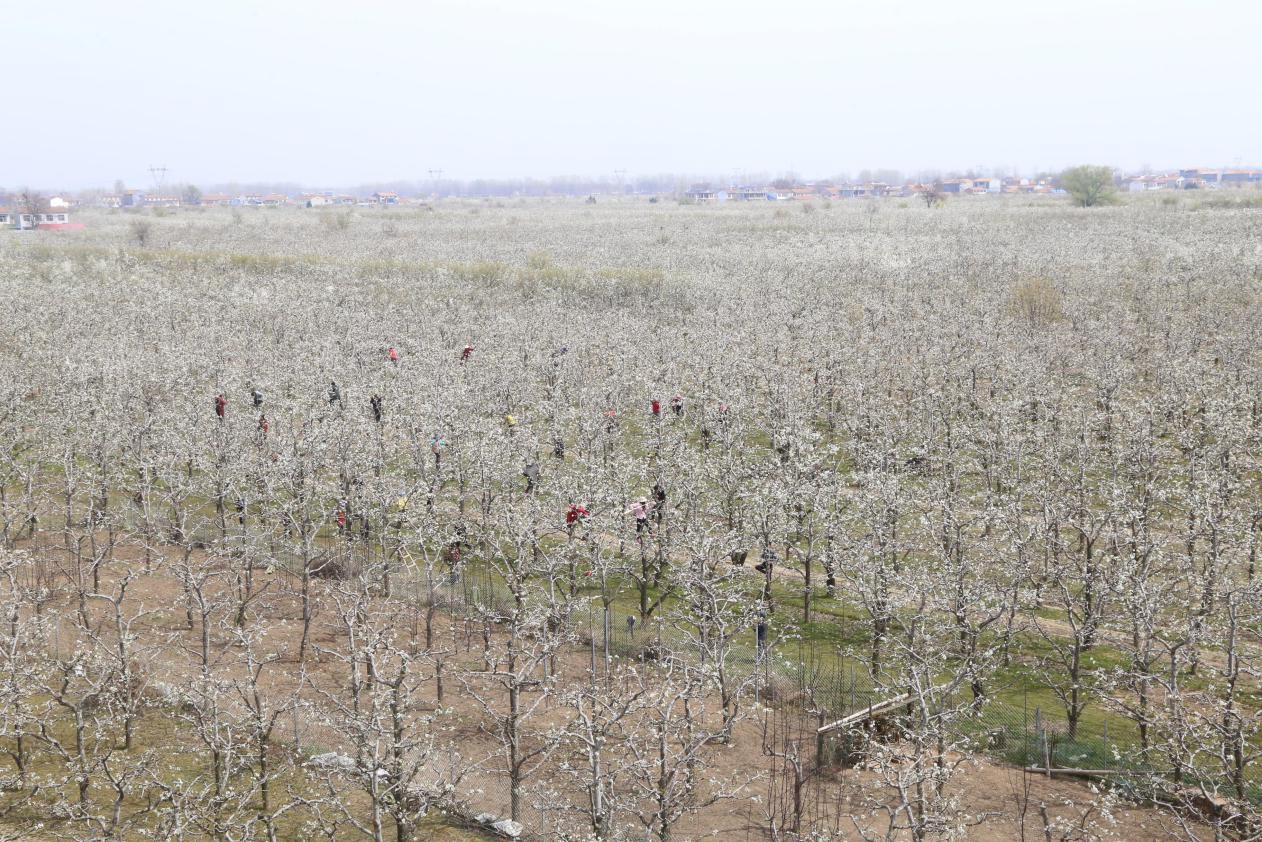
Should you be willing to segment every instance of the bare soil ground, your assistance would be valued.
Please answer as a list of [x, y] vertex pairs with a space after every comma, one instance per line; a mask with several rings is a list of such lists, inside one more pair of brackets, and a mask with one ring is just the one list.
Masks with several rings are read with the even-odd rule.
[[[1052, 822], [1082, 828], [1081, 834], [1066, 839], [1157, 840], [1175, 838], [1176, 818], [1159, 809], [1124, 805], [1103, 816], [1092, 809], [1098, 795], [1089, 784], [1067, 778], [1046, 778], [977, 757], [966, 760], [952, 780], [948, 794], [958, 799], [962, 810], [984, 819], [968, 831], [968, 839], [984, 842], [1045, 838], [1041, 806]], [[197, 674], [195, 655], [200, 646], [200, 630], [186, 626], [182, 585], [159, 564], [149, 574], [142, 573], [139, 549], [120, 546], [116, 560], [104, 573], [103, 588], [107, 593], [128, 569], [135, 577], [128, 590], [128, 614], [146, 614], [134, 627], [155, 656], [147, 669], [150, 692], [180, 685]], [[768, 768], [759, 717], [753, 716], [738, 724], [730, 745], [716, 746], [709, 759], [710, 775], [719, 778], [753, 778], [742, 798], [721, 802], [685, 819], [678, 828], [679, 838], [769, 839], [767, 805], [775, 799], [762, 772]], [[479, 707], [465, 696], [460, 681], [447, 680], [444, 703], [456, 709], [456, 732], [464, 760], [477, 766], [463, 784], [472, 809], [507, 815], [508, 786], [497, 744]], [[878, 782], [874, 774], [853, 768], [813, 775], [806, 810], [807, 817], [833, 828], [843, 839], [862, 839], [859, 828], [884, 835], [886, 816], [871, 809], [871, 795]], [[286, 695], [298, 689], [296, 655], [302, 627], [294, 582], [280, 570], [260, 577], [268, 593], [254, 605], [253, 623], [267, 626], [265, 652], [280, 656], [279, 664], [264, 674], [268, 691]], [[317, 651], [304, 667], [309, 684], [332, 693], [342, 692], [347, 680], [346, 667], [333, 656], [345, 642], [332, 611], [332, 583], [317, 581], [313, 643]], [[435, 639], [450, 652], [450, 667], [474, 671], [482, 644], [481, 636], [440, 612], [435, 619]], [[332, 730], [311, 722], [288, 720], [282, 730], [290, 744], [312, 752], [343, 749]], [[590, 652], [584, 647], [566, 653], [557, 664], [561, 681], [578, 681], [588, 674]], [[231, 639], [217, 634], [211, 642], [227, 674], [241, 670]], [[75, 633], [71, 610], [66, 610], [61, 644], [70, 646]], [[538, 730], [559, 721], [560, 710], [542, 713], [533, 725]], [[528, 827], [543, 828], [543, 819], [531, 809], [522, 817]], [[64, 596], [49, 608], [73, 609]], [[540, 781], [549, 778], [546, 766], [539, 774]], [[101, 605], [92, 606], [102, 622]], [[896, 833], [891, 839], [911, 838]]]

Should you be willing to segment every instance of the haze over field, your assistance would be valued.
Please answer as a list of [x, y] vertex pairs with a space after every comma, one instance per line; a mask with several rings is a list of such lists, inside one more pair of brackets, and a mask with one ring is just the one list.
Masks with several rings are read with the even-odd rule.
[[[1121, 0], [1015, 4], [991, 0], [967, 3], [703, 2], [434, 2], [351, 4], [304, 0], [188, 4], [74, 1], [26, 5], [5, 15], [6, 67], [29, 69], [27, 81], [6, 85], [3, 110], [9, 153], [0, 158], [0, 185], [65, 189], [149, 181], [147, 166], [164, 165], [179, 182], [284, 181], [331, 186], [395, 179], [421, 179], [437, 167], [449, 178], [545, 176], [561, 174], [796, 172], [808, 177], [883, 167], [914, 170], [1006, 167], [1026, 172], [1092, 161], [1126, 168], [1245, 164], [1262, 162], [1262, 114], [1254, 106], [1262, 64], [1255, 37], [1262, 28], [1262, 4], [1240, 0]], [[13, 145], [15, 127], [30, 141]]]

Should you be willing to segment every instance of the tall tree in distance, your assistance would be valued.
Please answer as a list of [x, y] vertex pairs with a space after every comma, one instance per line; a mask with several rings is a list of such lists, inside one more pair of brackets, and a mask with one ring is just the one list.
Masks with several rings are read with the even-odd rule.
[[1112, 168], [1105, 166], [1082, 165], [1063, 171], [1060, 177], [1061, 185], [1072, 197], [1076, 205], [1084, 207], [1112, 204], [1117, 201]]

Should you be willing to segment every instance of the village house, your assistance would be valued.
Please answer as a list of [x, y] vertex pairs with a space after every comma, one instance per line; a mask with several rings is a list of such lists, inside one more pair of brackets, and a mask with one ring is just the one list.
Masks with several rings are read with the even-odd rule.
[[1222, 171], [1220, 180], [1222, 184], [1235, 186], [1247, 184], [1262, 184], [1262, 169], [1232, 169]]
[[693, 202], [704, 203], [725, 202], [728, 197], [727, 191], [723, 190], [715, 191], [707, 184], [695, 184], [688, 189], [685, 194], [686, 199]]
[[851, 183], [843, 185], [839, 188], [839, 194], [841, 198], [863, 198], [875, 195], [885, 195], [879, 190], [886, 185], [865, 184]]
[[373, 199], [375, 203], [383, 205], [397, 205], [399, 202], [398, 194], [394, 192], [374, 192]]
[[1132, 176], [1123, 180], [1122, 187], [1128, 192], [1142, 192], [1150, 190], [1164, 190], [1177, 189], [1182, 186], [1185, 181], [1182, 177], [1171, 175], [1158, 175], [1149, 174]]
[[207, 207], [227, 206], [231, 204], [233, 197], [227, 194], [203, 194], [199, 201], [199, 205]]
[[774, 193], [769, 193], [765, 188], [745, 187], [732, 187], [727, 192], [727, 198], [733, 201], [763, 201], [776, 198]]
[[55, 209], [49, 208], [42, 212], [32, 213], [19, 211], [6, 207], [0, 207], [0, 226], [28, 229], [34, 228], [43, 229], [57, 229], [69, 227], [83, 227], [71, 223], [69, 211], [65, 209]]
[[1186, 168], [1178, 170], [1178, 175], [1184, 184], [1195, 184], [1199, 186], [1210, 183], [1216, 183], [1218, 180], [1218, 171], [1209, 169], [1196, 167], [1197, 168]]
[[174, 208], [181, 206], [181, 199], [177, 196], [145, 195], [143, 198], [143, 206], [150, 207]]
[[1125, 177], [1121, 183], [1122, 188], [1128, 192], [1142, 192], [1152, 190], [1169, 190], [1212, 189], [1256, 185], [1262, 185], [1262, 169], [1248, 168], [1225, 169], [1183, 168], [1174, 173], [1162, 174], [1138, 174]]
[[1262, 169], [1248, 168], [1219, 169], [1195, 168], [1179, 169], [1178, 174], [1185, 188], [1195, 187], [1237, 186], [1253, 184], [1262, 184]]
[[269, 207], [277, 207], [285, 205], [289, 203], [289, 197], [282, 194], [247, 194], [231, 199], [229, 204], [236, 206]]

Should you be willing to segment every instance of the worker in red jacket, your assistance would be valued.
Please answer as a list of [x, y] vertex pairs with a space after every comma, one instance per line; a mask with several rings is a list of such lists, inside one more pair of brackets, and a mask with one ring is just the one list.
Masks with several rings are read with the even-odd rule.
[[214, 402], [216, 415], [221, 422], [225, 418], [226, 402], [226, 398], [222, 393], [217, 395]]
[[460, 360], [462, 364], [469, 359], [474, 350], [474, 346], [467, 344], [462, 351]]
[[586, 521], [589, 516], [589, 511], [583, 504], [571, 504], [568, 508], [565, 515], [566, 527], [570, 535], [573, 535], [576, 526]]
[[399, 354], [396, 348], [390, 345], [387, 352], [389, 361], [397, 366], [399, 359]]
[[653, 416], [660, 416], [661, 407], [660, 402], [658, 399], [655, 398], [651, 400], [651, 412]]

